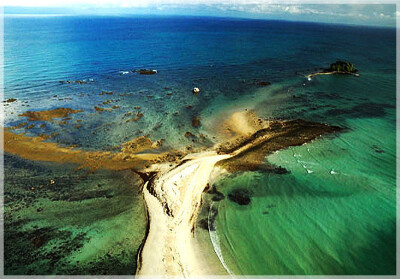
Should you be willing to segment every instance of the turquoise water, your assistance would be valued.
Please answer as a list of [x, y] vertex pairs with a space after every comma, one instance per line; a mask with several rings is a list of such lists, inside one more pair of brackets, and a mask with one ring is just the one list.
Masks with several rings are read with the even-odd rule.
[[[331, 86], [336, 77], [322, 77], [304, 93], [310, 100], [321, 94], [320, 89], [337, 94], [332, 100], [326, 102], [327, 108], [323, 102], [310, 101], [309, 107], [320, 106], [319, 113], [312, 110], [300, 111], [306, 118], [322, 120], [348, 128], [343, 133], [324, 137], [311, 143], [281, 151], [267, 156], [267, 162], [286, 168], [291, 173], [284, 175], [250, 172], [232, 175], [223, 178], [216, 184], [218, 189], [228, 195], [233, 189], [247, 189], [251, 194], [251, 204], [246, 206], [240, 206], [227, 199], [220, 202], [216, 207], [219, 212], [215, 221], [216, 231], [219, 236], [222, 253], [230, 271], [236, 274], [313, 274], [317, 275], [350, 274], [395, 274], [396, 258], [396, 131], [394, 102], [387, 101], [376, 107], [371, 101], [384, 101], [384, 94], [395, 94], [394, 80], [391, 90], [369, 84], [368, 90], [360, 80], [340, 80]], [[380, 93], [367, 100], [361, 100], [362, 96], [371, 91]], [[348, 108], [350, 100], [359, 99], [361, 104]], [[377, 72], [373, 79], [387, 79]], [[292, 114], [291, 108], [283, 114]], [[321, 111], [325, 111], [328, 116], [321, 115]]]
[[[154, 140], [164, 138], [164, 149], [200, 145], [184, 137], [186, 130], [197, 136], [203, 134], [208, 138], [202, 145], [212, 146], [217, 140], [215, 130], [223, 119], [235, 110], [254, 109], [260, 116], [271, 119], [290, 119], [299, 118], [338, 125], [346, 129], [341, 133], [324, 137], [306, 145], [277, 152], [266, 157], [266, 161], [286, 168], [290, 173], [284, 175], [256, 172], [237, 173], [224, 176], [216, 183], [217, 189], [227, 196], [235, 189], [246, 189], [250, 194], [251, 204], [240, 206], [227, 198], [212, 205], [218, 212], [214, 223], [222, 257], [230, 271], [236, 274], [393, 274], [395, 270], [395, 159], [396, 45], [394, 29], [275, 21], [190, 17], [52, 17], [18, 18], [5, 16], [5, 98], [17, 98], [16, 102], [5, 104], [5, 126], [10, 127], [28, 121], [18, 115], [24, 111], [67, 107], [84, 110], [64, 122], [35, 122], [32, 129], [19, 128], [16, 132], [31, 135], [59, 133], [49, 141], [91, 150], [114, 150], [116, 146], [140, 135], [147, 135]], [[145, 215], [137, 177], [130, 172], [113, 172], [99, 171], [92, 174], [75, 170], [75, 166], [52, 165], [47, 163], [26, 161], [8, 154], [5, 159], [5, 269], [7, 274], [135, 274], [137, 252], [146, 231]], [[309, 81], [304, 76], [338, 59], [350, 60], [359, 70], [361, 77], [341, 76], [318, 76]], [[130, 71], [141, 68], [156, 69], [159, 73], [149, 76], [135, 74]], [[207, 230], [201, 230], [199, 238], [206, 247], [213, 247]], [[144, 113], [140, 120], [127, 122], [126, 113]], [[99, 114], [94, 107], [111, 108], [116, 105], [120, 107]], [[201, 127], [192, 127], [192, 117], [200, 117]], [[67, 80], [87, 80], [85, 84], [58, 82]], [[271, 86], [259, 87], [257, 81], [270, 81]], [[196, 85], [202, 92], [194, 96], [191, 91]], [[51, 187], [50, 179], [55, 179], [57, 187]], [[101, 91], [113, 91], [109, 96]]]

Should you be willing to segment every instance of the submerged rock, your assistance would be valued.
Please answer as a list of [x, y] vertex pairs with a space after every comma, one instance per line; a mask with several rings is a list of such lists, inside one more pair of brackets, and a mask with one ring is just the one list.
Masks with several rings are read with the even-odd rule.
[[208, 230], [208, 219], [204, 218], [206, 219], [202, 219], [198, 221], [198, 227], [199, 227], [204, 230]]
[[138, 69], [140, 70], [135, 70], [132, 72], [136, 72], [142, 75], [153, 75], [158, 73], [158, 71], [153, 69]]
[[257, 82], [257, 85], [260, 86], [266, 86], [271, 85], [271, 82], [265, 81], [261, 81]]
[[199, 227], [205, 230], [215, 231], [216, 230], [215, 225], [215, 220], [218, 214], [218, 209], [213, 207], [212, 207], [208, 209], [208, 213], [206, 218], [200, 219], [197, 223]]
[[47, 121], [51, 120], [55, 118], [64, 118], [71, 114], [82, 112], [82, 110], [75, 110], [68, 108], [57, 108], [57, 109], [38, 111], [27, 111], [19, 115], [20, 116], [24, 116], [30, 118], [27, 120], [32, 121]]
[[372, 147], [376, 153], [384, 153], [386, 152], [379, 147], [380, 146], [374, 145], [372, 146]]
[[250, 193], [247, 189], [243, 189], [239, 188], [240, 189], [235, 189], [230, 193], [228, 195], [228, 199], [231, 201], [236, 203], [240, 205], [247, 205], [251, 203]]
[[102, 113], [100, 112], [106, 111], [110, 111], [110, 109], [103, 108], [95, 106], [94, 109], [99, 112]]
[[212, 200], [212, 201], [216, 201], [217, 202], [223, 200], [225, 197], [225, 195], [221, 192], [218, 191], [215, 185], [213, 185], [211, 189], [206, 193], [213, 195]]
[[270, 171], [274, 173], [277, 174], [288, 174], [289, 172], [288, 170], [282, 167], [279, 166], [275, 168]]
[[158, 148], [162, 146], [162, 145], [165, 140], [166, 139], [162, 139], [158, 140], [152, 143], [152, 147], [154, 148]]
[[201, 124], [200, 119], [198, 117], [194, 117], [192, 120], [192, 127], [196, 128], [200, 126]]

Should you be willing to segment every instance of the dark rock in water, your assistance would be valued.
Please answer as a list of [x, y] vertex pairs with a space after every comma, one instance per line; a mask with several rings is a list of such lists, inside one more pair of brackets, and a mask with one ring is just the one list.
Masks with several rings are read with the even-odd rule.
[[381, 148], [376, 145], [373, 145], [372, 147], [376, 153], [385, 153], [385, 151], [381, 149]]
[[202, 219], [198, 221], [198, 226], [203, 229], [206, 230], [208, 230], [208, 220], [206, 219]]
[[196, 117], [195, 116], [192, 120], [192, 126], [195, 128], [199, 127], [201, 124], [200, 119]]
[[246, 205], [250, 204], [251, 200], [250, 196], [250, 192], [246, 189], [235, 189], [230, 193], [228, 195], [228, 199], [231, 201], [236, 203], [240, 205]]
[[194, 135], [190, 132], [188, 131], [186, 132], [185, 133], [185, 137], [188, 137], [186, 138], [191, 137]]
[[35, 248], [36, 247], [41, 247], [44, 243], [44, 242], [40, 236], [35, 236], [31, 241]]
[[270, 213], [268, 211], [264, 211], [263, 214], [266, 215]]
[[211, 194], [215, 194], [220, 193], [217, 189], [215, 185], [212, 185], [211, 189], [206, 193]]
[[212, 201], [218, 202], [224, 199], [225, 199], [225, 197], [223, 193], [219, 192], [212, 197]]
[[272, 172], [276, 174], [288, 174], [289, 172], [288, 170], [282, 167], [277, 167], [273, 169]]
[[113, 197], [114, 197], [115, 193], [111, 191], [107, 191], [105, 195], [106, 198], [109, 199]]
[[213, 185], [211, 189], [206, 193], [210, 194], [215, 196], [212, 197], [212, 201], [218, 202], [219, 201], [223, 200], [225, 197], [223, 193], [218, 191], [215, 185]]
[[216, 208], [212, 207], [208, 209], [208, 216], [198, 221], [197, 224], [199, 227], [205, 230], [215, 231], [215, 221], [217, 214], [218, 216], [218, 211]]
[[17, 99], [13, 98], [9, 98], [11, 99], [7, 99], [5, 102], [9, 103], [17, 101]]
[[257, 82], [257, 85], [262, 86], [266, 86], [271, 85], [271, 82], [265, 81], [261, 81]]
[[153, 75], [158, 73], [158, 71], [153, 69], [138, 69], [140, 70], [135, 70], [132, 72], [137, 72], [142, 75]]

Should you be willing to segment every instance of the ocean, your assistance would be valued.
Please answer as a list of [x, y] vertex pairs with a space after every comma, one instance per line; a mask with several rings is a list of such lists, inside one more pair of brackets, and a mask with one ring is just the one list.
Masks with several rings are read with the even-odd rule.
[[[238, 275], [291, 275], [396, 274], [396, 32], [394, 28], [384, 28], [281, 21], [203, 17], [165, 16], [135, 16], [117, 17], [85, 16], [27, 17], [5, 16], [4, 57], [5, 100], [14, 97], [17, 101], [4, 104], [4, 127], [14, 127], [27, 121], [20, 114], [29, 110], [44, 110], [65, 107], [84, 111], [69, 116], [68, 121], [35, 122], [33, 128], [21, 127], [13, 131], [31, 136], [55, 134], [50, 141], [87, 150], [111, 150], [134, 137], [147, 135], [154, 140], [165, 139], [163, 149], [172, 149], [200, 145], [185, 138], [185, 132], [206, 136], [205, 146], [210, 147], [215, 143], [216, 130], [222, 119], [235, 110], [253, 109], [259, 116], [269, 119], [304, 119], [343, 127], [343, 132], [321, 137], [313, 142], [279, 151], [266, 157], [266, 162], [285, 168], [289, 173], [243, 172], [223, 175], [213, 184], [226, 198], [218, 202], [211, 201], [211, 195], [204, 194], [204, 205], [198, 221], [208, 220], [212, 228], [198, 228], [196, 235], [199, 242], [224, 271]], [[27, 160], [5, 153], [5, 274], [135, 274], [138, 250], [146, 234], [146, 212], [138, 180], [130, 171], [78, 170], [72, 165]], [[305, 76], [329, 65], [337, 60], [351, 61], [359, 71], [360, 77], [342, 75], [316, 76], [309, 81]], [[237, 190], [244, 191], [250, 199], [249, 205], [238, 205], [228, 195]], [[134, 73], [134, 69], [156, 69], [158, 74], [144, 75]], [[128, 115], [140, 112], [144, 115], [138, 121], [128, 121]], [[193, 128], [192, 118], [200, 119], [201, 125]], [[200, 87], [200, 95], [191, 94], [193, 87]], [[100, 113], [95, 107], [114, 109]], [[259, 81], [272, 83], [261, 87]]]

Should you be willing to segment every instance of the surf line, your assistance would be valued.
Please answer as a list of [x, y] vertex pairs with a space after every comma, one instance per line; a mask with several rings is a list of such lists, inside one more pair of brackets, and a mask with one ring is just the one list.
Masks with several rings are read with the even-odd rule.
[[235, 276], [230, 270], [226, 264], [223, 258], [223, 257], [220, 244], [220, 240], [216, 232], [216, 229], [215, 220], [211, 220], [211, 215], [213, 211], [213, 208], [214, 202], [211, 202], [211, 203], [208, 216], [208, 228], [209, 234], [214, 251], [216, 254], [220, 262], [226, 271], [231, 277], [235, 278]]

